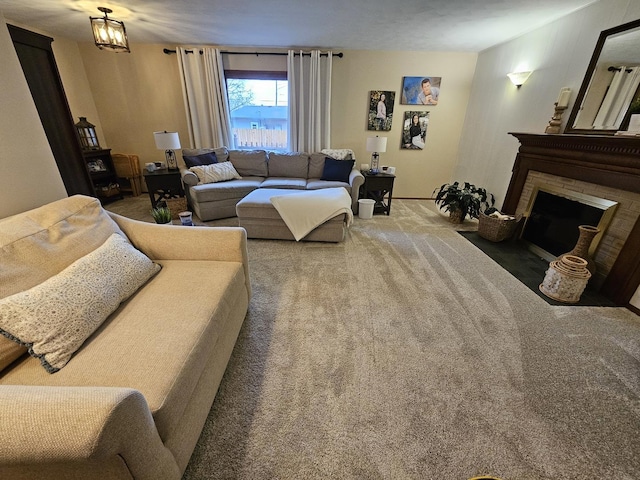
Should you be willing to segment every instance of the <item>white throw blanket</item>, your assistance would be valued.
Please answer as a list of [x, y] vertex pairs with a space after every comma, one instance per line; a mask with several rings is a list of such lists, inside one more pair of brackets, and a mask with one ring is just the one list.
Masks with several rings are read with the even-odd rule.
[[339, 187], [297, 192], [274, 196], [270, 200], [293, 235], [297, 242], [317, 227], [334, 217], [342, 213], [347, 214], [347, 226], [350, 226], [353, 220], [353, 215], [351, 209], [351, 197], [343, 187]]

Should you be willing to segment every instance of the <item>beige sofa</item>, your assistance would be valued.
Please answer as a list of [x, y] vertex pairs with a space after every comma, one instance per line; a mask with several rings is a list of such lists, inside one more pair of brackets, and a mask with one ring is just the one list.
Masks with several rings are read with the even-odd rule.
[[194, 156], [212, 152], [216, 154], [218, 162], [230, 161], [242, 178], [215, 183], [199, 184], [199, 178], [187, 168], [181, 155], [178, 161], [186, 194], [190, 207], [200, 219], [205, 221], [236, 216], [236, 204], [249, 193], [259, 188], [311, 190], [336, 187], [344, 187], [352, 198], [352, 211], [357, 213], [360, 186], [364, 183], [364, 177], [354, 163], [347, 182], [333, 181], [322, 179], [326, 156], [342, 156], [346, 159], [353, 159], [353, 150], [327, 150], [310, 154], [301, 152], [287, 153], [267, 152], [263, 150], [230, 150], [223, 147], [214, 149], [183, 149], [181, 154]]
[[250, 290], [245, 231], [240, 228], [185, 227], [138, 222], [104, 211], [95, 198], [74, 196], [0, 221], [0, 302], [6, 302], [21, 292], [42, 286], [49, 279], [58, 277], [75, 264], [98, 251], [108, 237], [130, 246], [120, 238], [125, 235], [133, 246], [162, 268], [104, 321], [58, 372], [48, 373], [39, 359], [29, 355], [24, 347], [0, 334], [0, 478], [97, 479], [179, 479], [183, 474], [210, 409], [248, 308]]

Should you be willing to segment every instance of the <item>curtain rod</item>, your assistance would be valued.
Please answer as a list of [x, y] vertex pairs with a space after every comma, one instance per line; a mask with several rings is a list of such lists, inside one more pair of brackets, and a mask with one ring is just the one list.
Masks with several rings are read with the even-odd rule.
[[[263, 55], [267, 55], [286, 56], [289, 54], [285, 52], [241, 52], [221, 51], [220, 53], [224, 54], [237, 55], [257, 55], [255, 56]], [[172, 54], [176, 53], [176, 50], [171, 50], [165, 47], [162, 51], [166, 54]], [[341, 52], [332, 55], [336, 57], [341, 58], [345, 55]], [[194, 53], [194, 50], [186, 50], [186, 54]], [[312, 53], [303, 53], [303, 56], [310, 56]], [[320, 56], [328, 56], [328, 53], [321, 53]], [[202, 55], [202, 49], [198, 52]], [[295, 53], [296, 56], [301, 54]]]

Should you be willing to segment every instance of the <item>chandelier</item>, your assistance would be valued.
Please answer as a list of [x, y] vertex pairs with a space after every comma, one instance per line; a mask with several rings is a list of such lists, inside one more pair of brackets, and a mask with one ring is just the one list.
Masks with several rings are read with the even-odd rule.
[[108, 18], [108, 14], [113, 12], [110, 8], [98, 7], [98, 10], [104, 13], [104, 17], [90, 17], [91, 24], [95, 43], [98, 48], [102, 49], [111, 50], [117, 52], [125, 52], [130, 53], [129, 45], [124, 23], [120, 21]]

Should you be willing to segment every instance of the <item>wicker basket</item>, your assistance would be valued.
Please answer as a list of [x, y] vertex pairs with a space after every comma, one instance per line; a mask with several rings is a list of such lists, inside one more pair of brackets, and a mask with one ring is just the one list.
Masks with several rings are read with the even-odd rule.
[[518, 223], [518, 218], [513, 218], [504, 220], [486, 215], [482, 212], [479, 218], [478, 233], [481, 237], [494, 242], [499, 242], [507, 239], [513, 236]]
[[120, 188], [119, 184], [115, 183], [109, 183], [108, 185], [104, 185], [96, 188], [96, 193], [98, 197], [105, 198], [109, 198], [120, 194]]
[[179, 219], [179, 213], [187, 210], [187, 201], [186, 197], [179, 197], [175, 198], [168, 198], [164, 200], [167, 206], [170, 210], [172, 217], [175, 220]]

